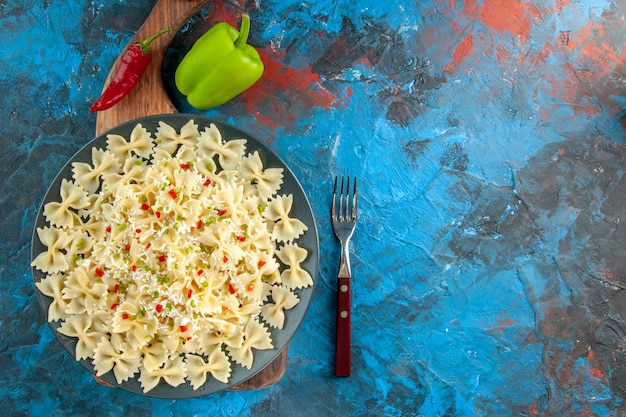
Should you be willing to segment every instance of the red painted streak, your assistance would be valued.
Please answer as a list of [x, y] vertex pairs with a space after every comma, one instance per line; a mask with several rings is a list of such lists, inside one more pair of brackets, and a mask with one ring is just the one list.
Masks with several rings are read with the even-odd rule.
[[355, 60], [355, 65], [362, 64], [365, 68], [370, 69], [374, 68], [374, 64], [370, 61], [369, 57], [365, 56], [362, 57], [362, 58], [356, 61]]
[[569, 55], [569, 59], [561, 65], [563, 70], [559, 77], [551, 80], [548, 93], [559, 100], [569, 103], [574, 113], [572, 117], [585, 116], [592, 116], [607, 111], [617, 115], [623, 108], [610, 98], [614, 95], [619, 94], [617, 87], [614, 83], [609, 82], [612, 72], [626, 61], [626, 47], [619, 53], [608, 43], [605, 22], [601, 23], [589, 22], [586, 26], [575, 32], [569, 32], [569, 39], [566, 49], [562, 49], [561, 53]]
[[507, 50], [504, 45], [497, 45], [496, 48], [496, 56], [497, 60], [503, 64], [506, 64], [510, 58], [510, 54]]
[[570, 0], [556, 0], [555, 3], [554, 7], [550, 9], [555, 13], [560, 13], [565, 7], [569, 6], [570, 2]]
[[471, 51], [473, 45], [474, 35], [470, 34], [463, 39], [457, 46], [453, 52], [451, 61], [446, 64], [444, 68], [444, 73], [452, 73], [455, 69]]
[[[589, 372], [592, 377], [596, 378], [601, 380], [604, 379], [605, 374], [604, 371], [594, 366], [589, 367]], [[586, 360], [589, 364], [594, 365], [592, 364], [596, 363], [595, 358], [595, 354], [593, 349], [590, 349], [587, 355]]]
[[532, 417], [544, 417], [548, 414], [545, 411], [540, 414], [539, 414], [537, 409], [538, 407], [538, 405], [536, 401], [535, 401], [532, 406], [528, 409], [529, 413]]
[[533, 55], [528, 56], [527, 59], [521, 59], [520, 62], [525, 63], [530, 69], [534, 69], [541, 68], [546, 62], [548, 58], [554, 55], [555, 46], [554, 43], [546, 42], [540, 50]]
[[583, 28], [577, 36], [576, 42], [579, 46], [580, 52], [578, 61], [592, 67], [595, 72], [600, 72], [602, 76], [607, 76], [614, 68], [618, 63], [623, 63], [626, 56], [626, 52], [623, 48], [621, 55], [618, 55], [613, 47], [605, 41], [606, 35], [605, 27], [601, 24], [599, 25], [591, 22]]
[[540, 19], [541, 15], [539, 8], [535, 5], [523, 2], [519, 0], [484, 0], [479, 7], [476, 0], [468, 0], [464, 9], [464, 14], [468, 15], [482, 21], [485, 26], [493, 29], [501, 33], [509, 32], [523, 40], [529, 39], [532, 20]]
[[[283, 125], [280, 120], [275, 120], [272, 118], [266, 116], [265, 114], [275, 114], [275, 112], [266, 112], [262, 113], [258, 112], [255, 112], [255, 116], [256, 120], [260, 122], [262, 125], [267, 126], [274, 129], [281, 127]], [[267, 139], [270, 143], [275, 138], [271, 137]]]
[[604, 375], [603, 371], [597, 368], [591, 368], [590, 370], [590, 374], [594, 377], [598, 379], [603, 379]]
[[210, 20], [216, 24], [219, 22], [225, 22], [238, 29], [240, 22], [240, 16], [233, 8], [228, 6], [225, 2], [214, 2], [214, 8], [211, 14]]
[[257, 114], [257, 118], [265, 124], [274, 127], [293, 125], [305, 113], [314, 108], [330, 108], [338, 105], [351, 97], [351, 89], [345, 89], [343, 99], [338, 97], [323, 86], [323, 81], [318, 73], [313, 72], [310, 66], [298, 69], [285, 64], [285, 51], [273, 51], [266, 49], [258, 49], [259, 53], [265, 66], [264, 74], [258, 82], [245, 92], [244, 106], [247, 111], [256, 113], [259, 109], [263, 109], [263, 115]]
[[331, 94], [313, 92], [309, 89], [315, 84], [321, 84], [321, 80], [319, 74], [313, 72], [310, 67], [306, 67], [299, 70], [284, 64], [284, 51], [280, 51], [272, 54], [265, 50], [258, 50], [265, 65], [265, 71], [263, 76], [257, 84], [260, 93], [268, 97], [277, 97], [279, 93], [294, 90], [302, 92], [308, 92], [308, 95], [316, 105], [325, 106], [329, 106], [335, 98]]
[[602, 277], [609, 280], [613, 280], [614, 279], [614, 275], [610, 268], [604, 268], [600, 270], [599, 273]]
[[450, 40], [455, 38], [452, 31], [444, 25], [439, 26], [428, 26], [419, 31], [417, 37], [417, 45], [420, 50], [424, 51], [424, 54], [429, 56], [432, 62], [442, 63], [447, 61], [449, 59], [448, 55]]
[[461, 29], [458, 23], [454, 21], [450, 21], [450, 25], [451, 25], [453, 30], [455, 34], [460, 32], [461, 30]]

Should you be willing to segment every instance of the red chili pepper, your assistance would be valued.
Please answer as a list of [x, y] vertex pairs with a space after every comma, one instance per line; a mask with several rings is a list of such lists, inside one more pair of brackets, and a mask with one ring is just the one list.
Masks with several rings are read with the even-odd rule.
[[144, 203], [141, 205], [141, 209], [145, 211], [149, 210], [150, 209], [150, 205], [146, 203]]
[[136, 272], [137, 270], [137, 265], [132, 265], [131, 270], [133, 271], [131, 272]]
[[129, 314], [125, 312], [123, 313], [122, 314], [122, 319], [127, 319], [129, 318]]
[[222, 216], [226, 214], [227, 212], [227, 210], [225, 209], [223, 209], [219, 211], [218, 214], [220, 216]]
[[202, 229], [203, 227], [203, 220], [199, 219], [201, 220], [198, 220], [197, 227], [197, 229]]
[[263, 267], [266, 263], [265, 261], [261, 260], [259, 260], [258, 265], [259, 268]]
[[228, 286], [228, 287], [230, 294], [235, 294], [235, 290], [232, 284], [230, 282]]
[[111, 231], [111, 226], [107, 226], [106, 231], [106, 232], [110, 233]]
[[188, 330], [187, 326], [183, 325], [180, 326], [180, 331], [183, 333], [187, 331]]
[[236, 239], [241, 242], [244, 242], [246, 240], [245, 236], [236, 236]]
[[159, 219], [160, 219], [161, 215], [161, 213], [162, 212], [159, 211], [155, 212], [156, 218]]
[[117, 303], [113, 303], [110, 308], [113, 310], [116, 309], [119, 304]]
[[172, 189], [168, 191], [168, 194], [172, 197], [170, 198], [175, 199], [177, 198], [177, 194], [175, 190], [173, 189]]
[[104, 271], [101, 269], [97, 267], [95, 270], [95, 272], [98, 277], [102, 277], [104, 275]]
[[155, 308], [158, 314], [159, 313], [162, 311], [163, 307], [161, 304], [157, 304]]
[[189, 169], [190, 167], [190, 165], [186, 163], [181, 163], [180, 165], [181, 169]]
[[199, 269], [197, 272], [197, 276], [198, 274], [199, 276], [203, 274], [204, 272], [204, 270], [203, 269]]
[[141, 229], [138, 228], [134, 231], [139, 234], [140, 232], [141, 234]]
[[151, 246], [151, 242], [148, 242], [146, 245], [146, 249], [149, 249]]
[[203, 185], [205, 186], [209, 186], [211, 184], [211, 180], [207, 179], [204, 183]]
[[165, 262], [166, 260], [166, 255], [162, 254], [164, 255], [160, 255], [158, 258], [159, 261], [161, 262]]
[[145, 71], [152, 58], [152, 52], [149, 45], [156, 38], [171, 30], [167, 28], [142, 41], [136, 43], [132, 45], [126, 50], [121, 58], [119, 66], [111, 81], [97, 101], [91, 106], [90, 111], [93, 112], [105, 110], [113, 106], [123, 99], [135, 86]]
[[227, 256], [223, 256], [223, 262], [226, 263], [230, 260], [228, 258]]
[[187, 298], [189, 299], [191, 298], [193, 293], [192, 289], [188, 289], [187, 294]]

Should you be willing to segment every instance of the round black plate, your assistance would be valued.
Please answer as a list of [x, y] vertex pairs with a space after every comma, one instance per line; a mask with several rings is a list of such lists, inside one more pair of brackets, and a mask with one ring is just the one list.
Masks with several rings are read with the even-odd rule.
[[[60, 200], [59, 191], [62, 178], [72, 179], [72, 162], [82, 162], [91, 163], [92, 148], [106, 149], [106, 134], [117, 134], [128, 138], [133, 128], [139, 123], [150, 132], [155, 133], [159, 123], [164, 122], [178, 130], [192, 118], [198, 126], [200, 131], [214, 123], [220, 131], [224, 140], [247, 139], [247, 153], [258, 151], [265, 168], [275, 167], [284, 169], [284, 176], [280, 194], [292, 194], [294, 203], [292, 209], [291, 217], [296, 217], [306, 224], [308, 231], [296, 241], [298, 245], [308, 251], [308, 257], [302, 265], [316, 282], [319, 262], [319, 243], [316, 225], [309, 201], [299, 182], [284, 161], [271, 149], [251, 135], [229, 124], [200, 115], [180, 114], [167, 114], [144, 117], [126, 122], [103, 133], [88, 143], [73, 156], [59, 172], [49, 188], [40, 207], [37, 217], [32, 239], [31, 260], [46, 249], [37, 236], [36, 229], [48, 225], [43, 213], [43, 208], [48, 202]], [[205, 384], [195, 391], [188, 382], [177, 387], [173, 387], [162, 381], [152, 390], [144, 394], [136, 375], [131, 380], [118, 384], [111, 370], [101, 377], [104, 381], [128, 391], [153, 397], [166, 398], [188, 398], [202, 396], [231, 388], [259, 373], [279, 355], [297, 331], [305, 315], [311, 300], [315, 286], [295, 291], [301, 300], [294, 308], [285, 312], [286, 316], [284, 328], [280, 330], [270, 328], [274, 349], [268, 350], [255, 350], [255, 358], [250, 371], [231, 361], [232, 371], [228, 384], [216, 380], [209, 375]], [[74, 356], [77, 339], [65, 336], [57, 331], [62, 322], [49, 322], [51, 329], [71, 355]], [[39, 302], [46, 318], [52, 300], [35, 288]], [[45, 278], [46, 274], [32, 267], [33, 280], [35, 284]], [[95, 374], [94, 367], [90, 360], [80, 360], [82, 365]]]

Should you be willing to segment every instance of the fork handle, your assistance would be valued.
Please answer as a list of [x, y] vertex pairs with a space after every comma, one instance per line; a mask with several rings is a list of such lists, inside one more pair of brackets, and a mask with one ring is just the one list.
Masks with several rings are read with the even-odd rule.
[[335, 376], [340, 377], [345, 377], [350, 376], [351, 370], [351, 278], [338, 278], [337, 315], [336, 329], [335, 362]]

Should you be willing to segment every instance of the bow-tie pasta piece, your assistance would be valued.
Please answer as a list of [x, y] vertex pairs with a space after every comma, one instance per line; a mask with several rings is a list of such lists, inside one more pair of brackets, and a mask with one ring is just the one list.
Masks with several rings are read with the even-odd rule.
[[64, 285], [65, 275], [58, 273], [47, 275], [45, 278], [35, 284], [40, 291], [45, 295], [52, 298], [52, 301], [48, 309], [48, 320], [49, 322], [61, 320], [70, 316], [66, 313], [67, 305], [67, 301], [63, 297], [62, 292]]
[[98, 343], [105, 334], [93, 329], [92, 322], [92, 318], [86, 314], [80, 314], [78, 315], [73, 315], [63, 322], [62, 326], [59, 328], [59, 332], [70, 337], [76, 337], [78, 341], [75, 348], [76, 358], [79, 360], [85, 359], [93, 357], [95, 349]]
[[66, 312], [73, 314], [93, 314], [97, 311], [106, 308], [108, 290], [108, 286], [96, 278], [99, 274], [94, 270], [90, 270], [86, 269], [87, 262], [74, 269], [68, 273], [64, 282], [65, 286], [62, 292], [63, 296], [68, 302]]
[[139, 351], [150, 342], [156, 331], [157, 327], [157, 321], [152, 319], [148, 314], [144, 308], [139, 308], [136, 303], [127, 301], [116, 307], [112, 321], [111, 332], [123, 334], [124, 338], [127, 342], [130, 348]]
[[259, 194], [263, 200], [267, 200], [273, 196], [280, 188], [283, 182], [283, 168], [270, 168], [264, 169], [259, 153], [255, 151], [253, 154], [243, 158], [240, 168], [242, 178], [251, 183], [255, 184]]
[[294, 293], [287, 288], [282, 286], [273, 286], [271, 293], [273, 303], [268, 303], [262, 306], [261, 312], [264, 320], [274, 328], [283, 329], [285, 318], [285, 310], [289, 310], [297, 305], [300, 300]]
[[41, 253], [32, 261], [31, 265], [44, 272], [52, 274], [67, 271], [69, 266], [65, 249], [72, 241], [72, 237], [63, 230], [55, 227], [45, 227], [36, 229], [40, 242], [47, 247], [47, 250]]
[[76, 183], [82, 186], [88, 193], [95, 193], [100, 187], [100, 177], [119, 172], [121, 167], [114, 154], [107, 150], [92, 148], [92, 160], [93, 166], [87, 163], [77, 162], [72, 163], [72, 167], [73, 177]]
[[112, 134], [107, 135], [107, 148], [121, 161], [132, 158], [136, 155], [142, 158], [146, 159], [150, 158], [154, 144], [151, 135], [141, 124], [137, 124], [131, 132], [128, 142], [122, 135]]
[[187, 355], [188, 377], [190, 382], [194, 390], [196, 390], [202, 386], [207, 381], [207, 373], [221, 382], [226, 383], [230, 377], [231, 373], [231, 367], [230, 362], [226, 354], [217, 346], [208, 357], [208, 361], [205, 361], [202, 356], [194, 355]]
[[110, 338], [106, 337], [102, 337], [96, 347], [93, 360], [94, 367], [97, 376], [101, 376], [112, 370], [118, 384], [122, 383], [133, 377], [139, 370], [142, 359], [139, 352], [124, 349], [125, 343], [122, 336], [118, 334], [113, 334]]
[[277, 255], [284, 264], [288, 266], [281, 274], [282, 283], [289, 288], [294, 289], [305, 288], [314, 284], [311, 276], [305, 269], [301, 267], [301, 263], [306, 260], [308, 253], [305, 248], [301, 248], [296, 244], [287, 244], [277, 251]]
[[139, 380], [145, 393], [155, 388], [162, 378], [165, 382], [174, 387], [184, 383], [187, 372], [185, 363], [182, 356], [176, 356], [166, 362], [161, 368], [150, 371], [144, 367], [140, 367], [140, 375]]
[[165, 343], [163, 343], [157, 338], [156, 340], [152, 339], [150, 343], [142, 348], [141, 351], [143, 358], [142, 364], [147, 370], [152, 372], [163, 366], [167, 360], [169, 356], [168, 348]]
[[178, 132], [171, 126], [164, 122], [159, 122], [159, 126], [156, 133], [156, 145], [172, 156], [181, 146], [192, 148], [197, 144], [199, 132], [197, 124], [192, 120], [190, 120]]
[[45, 205], [43, 214], [48, 222], [53, 225], [62, 228], [71, 228], [81, 223], [80, 217], [76, 214], [78, 210], [83, 209], [89, 206], [90, 202], [86, 192], [82, 187], [66, 179], [62, 179], [60, 189], [61, 202], [50, 202]]
[[228, 351], [231, 357], [239, 364], [248, 369], [252, 368], [253, 358], [253, 349], [261, 350], [268, 349], [272, 349], [273, 346], [271, 340], [269, 331], [259, 322], [251, 317], [246, 325], [244, 330], [245, 336], [244, 342], [240, 348], [228, 348]]
[[246, 139], [239, 139], [224, 141], [218, 128], [212, 124], [200, 133], [198, 147], [199, 151], [209, 155], [217, 155], [218, 161], [221, 168], [225, 170], [230, 170], [238, 167], [245, 153], [246, 147]]
[[291, 211], [293, 203], [293, 195], [280, 195], [270, 200], [265, 211], [263, 213], [264, 217], [275, 222], [272, 232], [272, 239], [281, 242], [289, 242], [301, 236], [304, 232], [308, 230], [307, 226], [300, 220], [296, 218], [292, 218], [288, 215]]

